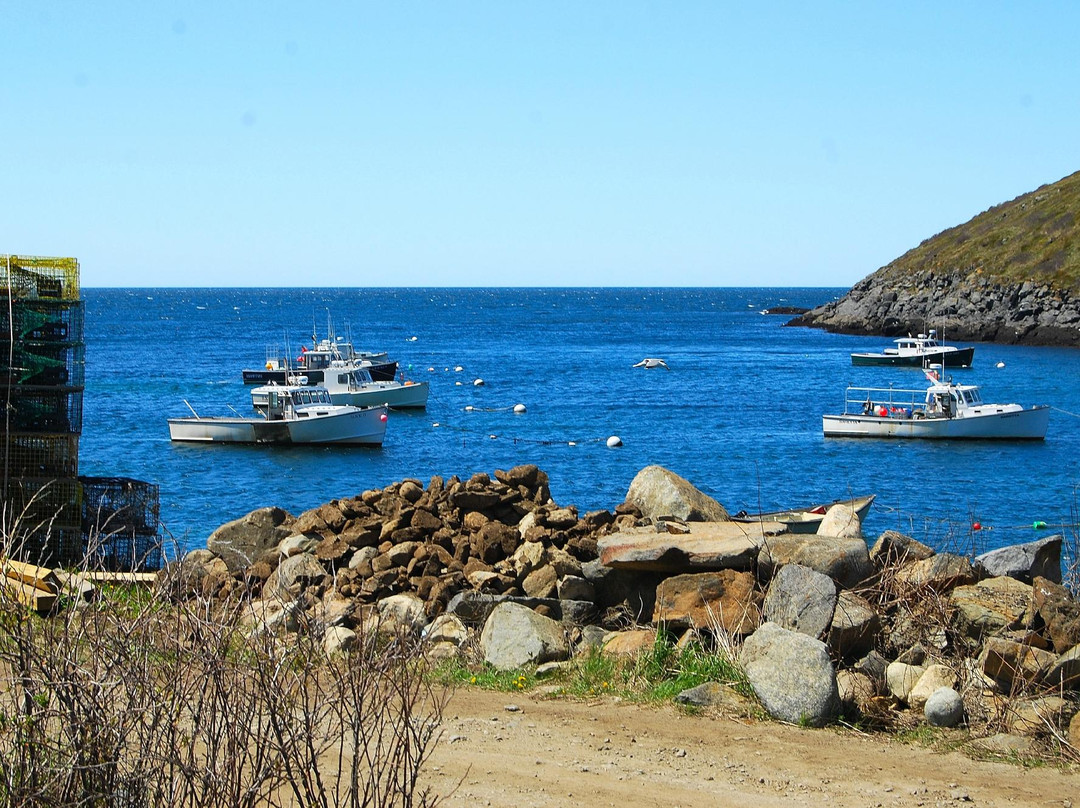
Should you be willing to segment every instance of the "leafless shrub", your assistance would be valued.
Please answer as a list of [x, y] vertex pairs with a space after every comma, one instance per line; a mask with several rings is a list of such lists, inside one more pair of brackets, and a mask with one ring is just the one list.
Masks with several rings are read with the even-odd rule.
[[115, 590], [77, 608], [73, 602], [49, 617], [35, 616], [0, 586], [0, 803], [13, 806], [92, 806], [96, 807], [192, 806], [434, 806], [440, 798], [418, 788], [418, 774], [436, 745], [446, 693], [431, 686], [422, 656], [409, 643], [362, 634], [349, 652], [328, 659], [316, 630], [284, 635], [250, 630], [250, 606], [234, 601], [223, 609], [206, 598], [173, 603], [151, 591]]

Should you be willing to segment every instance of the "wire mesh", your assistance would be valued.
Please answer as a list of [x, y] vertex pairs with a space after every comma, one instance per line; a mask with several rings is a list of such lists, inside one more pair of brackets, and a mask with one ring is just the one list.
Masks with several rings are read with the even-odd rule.
[[85, 382], [85, 345], [81, 343], [69, 344], [23, 340], [16, 340], [13, 345], [7, 340], [0, 337], [0, 384], [82, 387]]
[[41, 342], [76, 343], [83, 341], [85, 310], [85, 301], [27, 300], [11, 300], [9, 305], [0, 305], [0, 336], [17, 340], [27, 340]]
[[79, 436], [75, 434], [61, 434], [57, 435], [8, 433], [0, 436], [0, 466], [9, 477], [76, 477], [78, 473], [78, 458]]
[[[83, 412], [83, 396], [81, 388], [60, 388], [15, 386], [0, 390], [0, 407], [7, 406], [7, 429], [12, 432], [69, 433], [81, 433]], [[6, 423], [0, 410], [0, 429]]]
[[2, 255], [0, 259], [0, 293], [20, 299], [80, 300], [79, 265], [77, 259], [34, 256]]
[[81, 530], [82, 518], [82, 488], [77, 478], [55, 478], [21, 477], [7, 479], [3, 498], [6, 508], [7, 524], [18, 524], [30, 526], [49, 524], [59, 527], [72, 527]]
[[[6, 553], [11, 557], [45, 567], [63, 567], [67, 568], [81, 566], [84, 558], [84, 539], [81, 530], [76, 527], [60, 527], [46, 521], [31, 525], [21, 523], [17, 531], [11, 533], [5, 532], [0, 544], [0, 552]], [[4, 547], [4, 541], [9, 545]]]
[[83, 491], [83, 527], [86, 532], [96, 532], [112, 534], [153, 535], [157, 533], [159, 525], [159, 485], [124, 477], [90, 477], [84, 476], [79, 478]]

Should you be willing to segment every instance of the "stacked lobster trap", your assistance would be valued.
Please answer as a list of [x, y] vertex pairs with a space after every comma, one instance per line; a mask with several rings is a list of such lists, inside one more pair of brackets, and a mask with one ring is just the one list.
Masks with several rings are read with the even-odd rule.
[[[89, 562], [106, 564], [115, 569], [144, 570], [159, 564], [157, 487], [134, 480], [108, 482], [118, 478], [79, 478], [78, 451], [82, 426], [85, 377], [84, 306], [80, 291], [79, 263], [73, 258], [0, 255], [0, 496], [3, 502], [0, 517], [0, 554], [17, 555], [32, 562], [54, 566], [71, 566]], [[127, 519], [133, 508], [140, 511], [140, 519]]]

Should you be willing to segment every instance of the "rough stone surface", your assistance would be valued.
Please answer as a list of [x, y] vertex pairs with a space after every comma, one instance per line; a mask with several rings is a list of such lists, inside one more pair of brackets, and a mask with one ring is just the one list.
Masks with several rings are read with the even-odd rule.
[[716, 682], [706, 682], [695, 687], [680, 692], [675, 698], [676, 703], [692, 706], [717, 708], [723, 711], [743, 715], [749, 715], [753, 713], [755, 706], [754, 702], [741, 694], [729, 685]]
[[942, 687], [931, 694], [926, 700], [924, 708], [924, 716], [930, 725], [940, 727], [956, 727], [963, 721], [964, 709], [963, 701], [959, 693], [951, 687]]
[[747, 570], [751, 568], [763, 543], [763, 537], [776, 536], [787, 529], [779, 523], [750, 524], [737, 522], [688, 523], [689, 532], [678, 535], [665, 531], [661, 533], [650, 527], [638, 528], [613, 533], [598, 540], [597, 547], [601, 563], [607, 566], [620, 569], [679, 573], [726, 569]]
[[423, 600], [413, 593], [402, 593], [379, 600], [377, 604], [377, 612], [381, 620], [381, 628], [385, 631], [418, 634], [428, 622]]
[[898, 585], [908, 590], [923, 588], [928, 588], [938, 592], [946, 592], [958, 586], [974, 583], [977, 574], [966, 557], [948, 553], [941, 553], [902, 568], [896, 572], [895, 580]]
[[263, 592], [264, 598], [288, 598], [292, 597], [294, 587], [300, 586], [321, 580], [327, 575], [326, 570], [312, 553], [302, 553], [283, 559], [277, 568], [264, 585]]
[[563, 660], [569, 658], [569, 646], [563, 629], [558, 622], [538, 614], [529, 608], [513, 603], [501, 603], [493, 609], [484, 626], [480, 640], [481, 648], [485, 661], [498, 670], [510, 670], [543, 662]]
[[423, 637], [431, 643], [450, 642], [457, 646], [463, 646], [468, 640], [468, 630], [464, 623], [457, 616], [450, 614], [441, 614], [423, 629]]
[[1025, 622], [1030, 623], [1037, 618], [1042, 621], [1054, 650], [1059, 653], [1063, 653], [1080, 643], [1080, 605], [1071, 596], [1069, 592], [1064, 586], [1040, 577], [1036, 577], [1033, 584], [1031, 614], [1025, 617]]
[[935, 554], [934, 550], [928, 546], [904, 534], [891, 530], [885, 530], [878, 538], [869, 552], [870, 560], [879, 568], [887, 565], [920, 561], [930, 558]]
[[1070, 702], [1054, 694], [1032, 698], [1008, 700], [1004, 717], [1006, 726], [1010, 733], [1026, 736], [1045, 736], [1064, 728], [1070, 714]]
[[909, 694], [925, 671], [925, 667], [899, 662], [893, 662], [886, 667], [885, 682], [888, 693], [901, 702], [907, 703]]
[[991, 637], [986, 641], [979, 659], [982, 671], [988, 676], [1000, 682], [1007, 688], [1011, 688], [1014, 682], [1032, 683], [1041, 680], [1054, 665], [1058, 658], [1053, 653], [1000, 637]]
[[767, 580], [781, 567], [788, 564], [797, 564], [810, 568], [830, 577], [842, 587], [851, 588], [855, 587], [872, 575], [875, 570], [869, 559], [867, 547], [863, 539], [797, 534], [786, 534], [767, 539], [758, 555], [758, 575], [763, 580]]
[[988, 636], [1021, 626], [1032, 599], [1032, 587], [1011, 577], [997, 577], [984, 580], [969, 586], [960, 586], [953, 590], [949, 597], [949, 604], [956, 611], [953, 620], [954, 625], [963, 636], [977, 642]]
[[835, 672], [824, 644], [804, 634], [787, 630], [773, 623], [765, 623], [745, 641], [740, 656], [740, 661], [754, 691], [770, 715], [788, 722], [820, 727], [836, 717], [840, 705]]
[[863, 537], [860, 519], [856, 511], [849, 503], [836, 503], [828, 508], [817, 530], [818, 536], [862, 539]]
[[726, 521], [730, 518], [727, 510], [717, 501], [702, 492], [685, 479], [661, 466], [651, 465], [640, 470], [631, 483], [626, 498], [627, 502], [637, 506], [643, 517], [651, 519], [670, 516], [687, 521], [707, 522]]
[[931, 664], [926, 669], [908, 693], [907, 702], [912, 709], [921, 711], [931, 695], [944, 688], [955, 688], [958, 678], [956, 673], [946, 666], [939, 664]]
[[1031, 584], [1035, 577], [1041, 577], [1056, 583], [1061, 583], [1061, 552], [1063, 536], [1058, 534], [1037, 541], [1000, 548], [976, 557], [976, 563], [981, 564], [989, 576], [1007, 576]]
[[663, 581], [657, 590], [653, 622], [666, 625], [674, 629], [696, 628], [721, 629], [733, 634], [749, 634], [759, 625], [761, 596], [755, 589], [755, 579], [752, 573], [731, 570], [674, 576]]
[[773, 578], [764, 601], [764, 616], [766, 620], [788, 630], [795, 631], [817, 639], [822, 638], [829, 627], [837, 604], [837, 593], [836, 586], [831, 578], [807, 567], [797, 564], [788, 564]]
[[324, 653], [328, 656], [344, 653], [354, 647], [357, 639], [356, 634], [353, 630], [343, 626], [329, 626], [326, 630], [323, 640], [323, 645]]
[[838, 692], [842, 707], [845, 713], [864, 713], [877, 695], [877, 691], [874, 681], [867, 674], [852, 670], [839, 670], [837, 674], [837, 682]]
[[607, 655], [616, 656], [634, 656], [642, 652], [652, 649], [656, 642], [657, 634], [656, 629], [637, 629], [627, 631], [613, 632], [605, 636], [602, 645], [602, 652]]
[[255, 510], [240, 518], [221, 525], [207, 539], [207, 548], [223, 559], [231, 572], [235, 572], [252, 564], [269, 550], [274, 548], [291, 533], [290, 526], [296, 520], [287, 512], [275, 506]]
[[855, 658], [870, 652], [874, 646], [875, 639], [880, 627], [880, 618], [870, 603], [865, 599], [848, 590], [843, 590], [839, 592], [828, 633], [828, 644], [833, 653], [843, 658]]
[[1058, 657], [1045, 676], [1045, 682], [1051, 686], [1061, 686], [1074, 691], [1080, 690], [1080, 645], [1079, 644]]

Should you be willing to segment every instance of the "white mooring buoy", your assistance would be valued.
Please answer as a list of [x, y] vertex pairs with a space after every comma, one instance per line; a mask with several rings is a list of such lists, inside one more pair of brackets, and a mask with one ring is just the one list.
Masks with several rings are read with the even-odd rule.
[[523, 414], [527, 412], [525, 405], [521, 403], [517, 403], [513, 408], [513, 412], [516, 414]]
[[473, 381], [474, 386], [482, 386], [485, 384], [483, 379], [478, 378]]
[[616, 435], [612, 435], [607, 439], [606, 444], [609, 448], [613, 448], [622, 446], [622, 441], [620, 437]]

